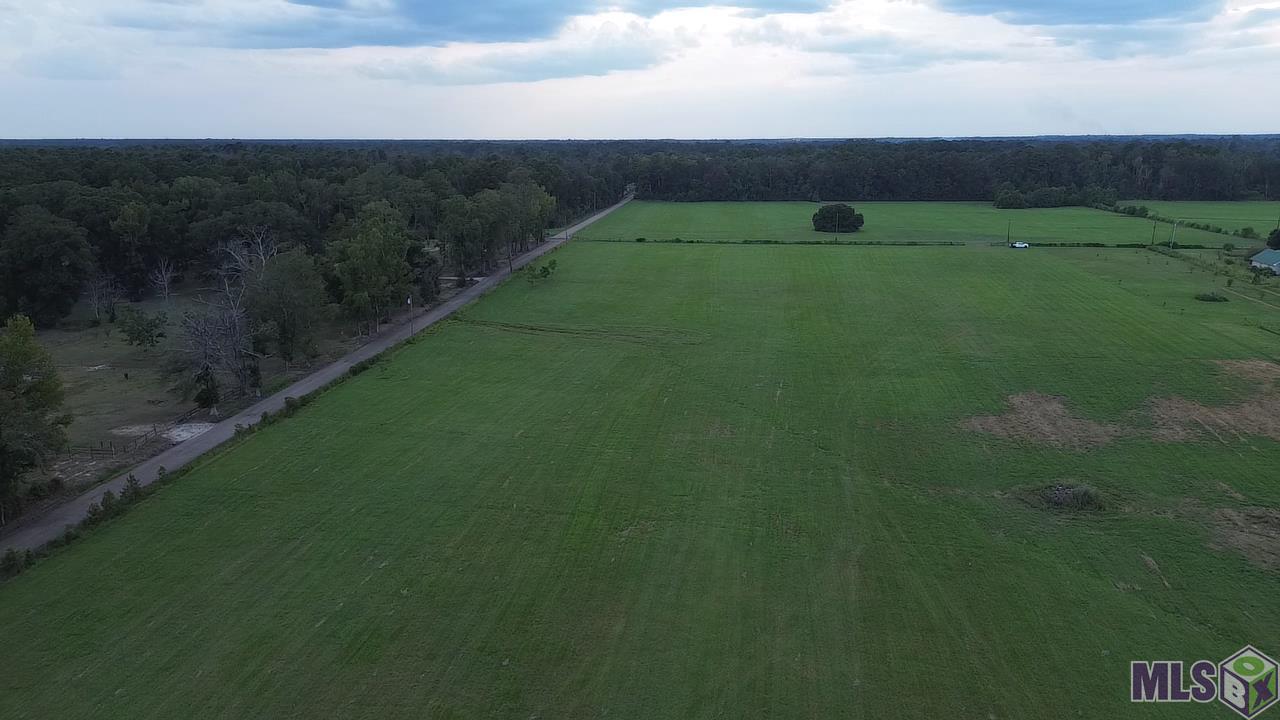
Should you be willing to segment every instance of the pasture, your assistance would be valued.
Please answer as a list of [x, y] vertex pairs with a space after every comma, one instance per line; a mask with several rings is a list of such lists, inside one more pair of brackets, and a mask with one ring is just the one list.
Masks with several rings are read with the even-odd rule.
[[1252, 226], [1264, 239], [1273, 230], [1280, 226], [1280, 201], [1256, 201], [1234, 202], [1194, 201], [1131, 200], [1123, 201], [1121, 205], [1144, 205], [1160, 216], [1223, 228], [1229, 232]]
[[[511, 281], [442, 327], [324, 395], [289, 421], [266, 427], [0, 589], [0, 718], [841, 717], [1204, 717], [1223, 708], [1129, 705], [1129, 660], [1223, 658], [1246, 643], [1280, 653], [1280, 561], [1264, 534], [1277, 526], [1279, 441], [1274, 418], [1280, 337], [1258, 329], [1280, 311], [1254, 302], [1198, 303], [1192, 298], [1220, 280], [1144, 250], [676, 245], [575, 242], [555, 254], [561, 270], [548, 282]], [[804, 214], [787, 206], [676, 214], [642, 203], [611, 219], [612, 232], [655, 237], [757, 215]], [[1059, 507], [1058, 489], [1091, 485], [1099, 506]], [[869, 224], [889, 236], [887, 210], [865, 206]], [[901, 205], [899, 217], [942, 217]]]
[[[1152, 242], [1153, 222], [1088, 208], [1000, 210], [987, 203], [912, 202], [852, 203], [866, 218], [866, 225], [859, 233], [839, 235], [842, 241], [893, 243], [924, 242], [1003, 243], [1007, 237], [1034, 243], [1102, 243], [1110, 245]], [[819, 204], [804, 202], [722, 203], [673, 203], [635, 202], [578, 235], [581, 239], [633, 241], [637, 238], [713, 242], [820, 242], [834, 240], [834, 234], [813, 232], [811, 219]], [[1218, 247], [1234, 238], [1190, 229], [1180, 229], [1178, 243]], [[1170, 225], [1156, 225], [1156, 242], [1168, 241]]]

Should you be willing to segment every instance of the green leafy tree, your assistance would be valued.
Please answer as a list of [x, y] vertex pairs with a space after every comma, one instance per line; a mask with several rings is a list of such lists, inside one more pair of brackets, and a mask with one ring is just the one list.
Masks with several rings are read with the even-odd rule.
[[1272, 231], [1267, 242], [1267, 246], [1272, 249], [1280, 250], [1280, 228]]
[[441, 291], [440, 280], [443, 270], [442, 262], [438, 254], [428, 249], [424, 243], [416, 242], [410, 248], [408, 259], [413, 275], [412, 282], [422, 300], [429, 303], [437, 299]]
[[523, 273], [526, 279], [533, 283], [551, 278], [557, 269], [558, 265], [557, 260], [553, 259], [549, 263], [539, 266], [531, 264], [524, 268]]
[[206, 365], [200, 368], [193, 378], [193, 399], [200, 408], [216, 411], [217, 406], [220, 401], [220, 384], [214, 371], [210, 366]]
[[147, 286], [147, 264], [144, 258], [147, 253], [150, 239], [151, 211], [147, 204], [140, 202], [129, 202], [122, 207], [119, 214], [109, 225], [116, 238], [115, 249], [115, 272], [129, 296], [135, 299], [139, 298]]
[[375, 325], [410, 294], [412, 287], [412, 270], [407, 260], [412, 242], [403, 217], [390, 203], [383, 201], [368, 204], [361, 212], [353, 235], [335, 245], [334, 272], [341, 285], [342, 305], [352, 317]]
[[39, 206], [24, 206], [15, 211], [0, 241], [0, 308], [4, 313], [22, 312], [42, 323], [53, 323], [67, 314], [77, 300], [93, 266], [91, 254], [84, 230], [71, 221], [59, 218]]
[[123, 333], [128, 344], [146, 348], [151, 348], [157, 346], [162, 338], [166, 337], [166, 329], [169, 321], [165, 312], [150, 314], [132, 307], [124, 307], [118, 312], [117, 325]]
[[1029, 205], [1028, 198], [1022, 193], [1011, 183], [1005, 182], [996, 188], [994, 196], [994, 207], [1002, 209], [1026, 209]]
[[822, 206], [813, 217], [813, 226], [815, 230], [820, 232], [849, 233], [856, 232], [861, 229], [865, 221], [862, 214], [856, 212], [854, 208], [846, 204], [837, 203]]
[[65, 427], [71, 422], [70, 416], [62, 413], [63, 389], [51, 356], [36, 340], [34, 326], [26, 316], [16, 315], [8, 320], [0, 337], [0, 523], [4, 522], [5, 508], [12, 505], [16, 495], [20, 478], [27, 472], [48, 462], [66, 443]]
[[457, 287], [465, 287], [470, 268], [474, 266], [480, 254], [479, 241], [483, 228], [474, 202], [461, 194], [447, 198], [442, 205], [442, 215], [440, 230], [446, 255], [454, 265], [457, 279]]
[[291, 250], [273, 256], [266, 260], [260, 273], [249, 282], [246, 288], [246, 300], [249, 316], [273, 341], [281, 357], [287, 362], [292, 362], [299, 352], [308, 349], [312, 342], [316, 325], [323, 315], [326, 299], [323, 281], [311, 258], [300, 250]]

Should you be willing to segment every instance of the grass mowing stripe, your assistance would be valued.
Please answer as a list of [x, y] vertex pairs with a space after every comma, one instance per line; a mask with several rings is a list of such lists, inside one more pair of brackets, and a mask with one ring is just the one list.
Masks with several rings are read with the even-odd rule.
[[[966, 418], [1004, 413], [1007, 396], [1030, 391], [1062, 395], [1074, 415], [1141, 428], [1148, 398], [1176, 395], [1216, 406], [1241, 401], [1257, 389], [1220, 371], [1213, 360], [1274, 357], [1275, 337], [1252, 328], [1271, 311], [1248, 303], [1197, 304], [1192, 298], [1212, 277], [1130, 251], [659, 245], [580, 243], [559, 251], [560, 270], [549, 284], [509, 283], [427, 338], [198, 468], [127, 514], [0, 589], [0, 717], [129, 718], [519, 716], [976, 716], [1059, 717], [1065, 707], [1091, 718], [1127, 713], [1127, 662], [1135, 657], [1223, 657], [1245, 641], [1280, 647], [1277, 577], [1219, 541], [1213, 511], [1277, 504], [1270, 470], [1280, 458], [1276, 441], [1249, 435], [1171, 444], [1137, 434], [1082, 452], [972, 432]], [[1108, 500], [1106, 511], [1076, 516], [1048, 512], [1023, 500], [1028, 491], [1059, 480], [1092, 483]]]

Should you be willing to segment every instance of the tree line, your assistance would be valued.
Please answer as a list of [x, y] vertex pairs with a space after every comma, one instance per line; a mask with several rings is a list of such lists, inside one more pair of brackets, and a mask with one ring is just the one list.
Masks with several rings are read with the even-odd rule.
[[1272, 199], [1280, 196], [1280, 138], [1263, 137], [1184, 140], [971, 140], [902, 142], [870, 141], [752, 144], [735, 143], [676, 145], [635, 156], [629, 164], [641, 198], [679, 201], [792, 200], [815, 201], [992, 201], [1001, 187], [1023, 194], [1027, 205], [1114, 203], [1115, 198], [1190, 200]]

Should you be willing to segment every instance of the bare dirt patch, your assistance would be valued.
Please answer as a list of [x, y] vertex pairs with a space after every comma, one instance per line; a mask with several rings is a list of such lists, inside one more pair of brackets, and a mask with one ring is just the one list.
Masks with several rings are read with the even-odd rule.
[[156, 431], [158, 426], [154, 425], [128, 425], [115, 427], [110, 430], [111, 434], [124, 437], [139, 437]]
[[1167, 442], [1185, 442], [1199, 440], [1209, 435], [1225, 443], [1228, 438], [1249, 435], [1266, 437], [1280, 441], [1280, 426], [1273, 420], [1280, 415], [1280, 393], [1276, 392], [1280, 377], [1280, 365], [1266, 360], [1222, 360], [1215, 362], [1221, 371], [1253, 382], [1256, 386], [1251, 398], [1233, 405], [1209, 406], [1177, 397], [1151, 399], [1148, 403], [1148, 410], [1154, 422], [1153, 438]]
[[215, 426], [213, 423], [184, 423], [172, 427], [163, 432], [164, 437], [175, 443], [180, 443], [202, 434]]
[[1132, 430], [1120, 425], [1101, 423], [1072, 415], [1066, 407], [1064, 398], [1036, 393], [1026, 393], [1011, 396], [1006, 400], [1010, 411], [1000, 416], [979, 416], [968, 419], [964, 424], [968, 429], [1001, 437], [1033, 442], [1066, 449], [1084, 450], [1102, 446], [1117, 438], [1132, 434]]
[[1216, 362], [1222, 370], [1233, 375], [1255, 382], [1267, 389], [1271, 389], [1280, 379], [1280, 365], [1269, 361], [1256, 359], [1254, 360], [1221, 360]]
[[1175, 397], [1154, 399], [1147, 404], [1155, 425], [1153, 435], [1156, 439], [1168, 442], [1183, 442], [1197, 440], [1208, 434], [1223, 442], [1230, 436], [1256, 435], [1280, 441], [1280, 425], [1275, 421], [1280, 415], [1280, 395], [1262, 395], [1239, 404], [1213, 407]]
[[1235, 509], [1226, 508], [1213, 511], [1214, 547], [1227, 548], [1240, 552], [1254, 564], [1269, 570], [1280, 571], [1280, 510], [1268, 508], [1257, 508]]

